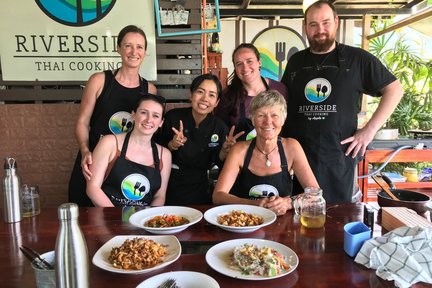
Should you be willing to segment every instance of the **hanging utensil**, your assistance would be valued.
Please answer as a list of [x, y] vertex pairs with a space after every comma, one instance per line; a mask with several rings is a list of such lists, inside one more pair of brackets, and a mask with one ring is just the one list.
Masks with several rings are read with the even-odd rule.
[[393, 200], [399, 201], [399, 197], [398, 199], [391, 191], [387, 185], [387, 183], [383, 180], [381, 176], [373, 175], [371, 177]]

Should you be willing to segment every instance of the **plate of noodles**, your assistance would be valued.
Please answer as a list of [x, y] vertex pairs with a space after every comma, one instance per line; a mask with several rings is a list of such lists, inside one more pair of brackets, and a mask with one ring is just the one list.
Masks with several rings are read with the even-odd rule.
[[161, 206], [159, 207], [155, 207], [139, 211], [130, 216], [129, 221], [132, 225], [142, 228], [151, 233], [156, 234], [172, 234], [177, 233], [198, 222], [202, 219], [203, 215], [200, 211], [192, 208], [180, 206]]
[[92, 261], [94, 265], [104, 270], [116, 273], [129, 274], [138, 274], [147, 273], [164, 267], [176, 261], [181, 256], [181, 246], [177, 238], [172, 235], [162, 235], [158, 236], [154, 235], [149, 236], [137, 235], [120, 235], [112, 238], [101, 247], [98, 250], [93, 257]]
[[208, 210], [203, 214], [206, 221], [227, 231], [239, 233], [246, 233], [253, 232], [261, 228], [271, 224], [276, 220], [276, 214], [272, 211], [266, 208], [250, 205], [221, 205]]

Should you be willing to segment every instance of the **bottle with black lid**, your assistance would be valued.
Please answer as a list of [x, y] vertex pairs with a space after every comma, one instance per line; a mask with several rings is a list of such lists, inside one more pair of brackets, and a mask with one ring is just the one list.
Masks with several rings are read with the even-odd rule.
[[56, 283], [58, 288], [84, 288], [89, 287], [89, 267], [88, 252], [86, 242], [78, 222], [78, 213], [79, 215], [78, 205], [74, 203], [66, 203], [59, 206], [58, 210], [58, 214], [60, 225], [57, 237], [55, 251], [56, 277]]

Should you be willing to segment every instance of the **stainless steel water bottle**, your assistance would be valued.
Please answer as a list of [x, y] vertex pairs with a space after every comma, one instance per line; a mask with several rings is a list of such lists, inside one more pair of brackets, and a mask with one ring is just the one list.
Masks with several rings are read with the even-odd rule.
[[57, 288], [84, 288], [89, 287], [89, 267], [88, 252], [86, 242], [78, 222], [78, 213], [79, 215], [78, 205], [74, 203], [66, 203], [59, 206], [58, 210], [58, 214], [60, 225], [57, 237], [55, 251], [56, 279]]
[[4, 197], [3, 201], [4, 221], [9, 223], [21, 221], [23, 217], [22, 212], [22, 202], [20, 188], [20, 179], [16, 172], [17, 164], [14, 158], [6, 157], [4, 165], [5, 172], [5, 176], [3, 178], [3, 193]]

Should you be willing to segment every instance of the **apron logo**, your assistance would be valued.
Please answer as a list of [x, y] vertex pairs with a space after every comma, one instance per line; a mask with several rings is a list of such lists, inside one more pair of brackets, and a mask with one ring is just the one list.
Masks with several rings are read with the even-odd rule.
[[322, 78], [315, 78], [307, 83], [304, 90], [305, 96], [307, 100], [313, 103], [319, 103], [327, 99], [331, 93], [332, 89], [330, 82], [326, 79]]
[[278, 191], [274, 186], [267, 184], [260, 184], [252, 187], [249, 191], [249, 197], [254, 198], [258, 198], [275, 196], [279, 196], [279, 192]]
[[43, 12], [54, 21], [69, 26], [77, 27], [90, 25], [99, 21], [109, 13], [117, 0], [82, 0], [78, 1], [64, 0], [35, 0], [36, 3]]
[[219, 138], [219, 135], [217, 134], [213, 134], [211, 137], [211, 141], [212, 143], [217, 142], [218, 142]]
[[251, 140], [256, 137], [256, 131], [254, 128], [253, 130], [249, 132], [246, 136], [246, 140]]
[[132, 130], [133, 124], [130, 113], [124, 111], [120, 111], [112, 115], [110, 119], [108, 124], [110, 131], [114, 134], [120, 134]]
[[132, 174], [130, 175], [129, 175], [122, 181], [121, 186], [121, 190], [125, 198], [136, 201], [139, 200], [143, 199], [146, 194], [150, 191], [150, 183], [147, 177], [144, 176], [140, 174]]

